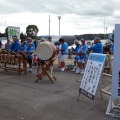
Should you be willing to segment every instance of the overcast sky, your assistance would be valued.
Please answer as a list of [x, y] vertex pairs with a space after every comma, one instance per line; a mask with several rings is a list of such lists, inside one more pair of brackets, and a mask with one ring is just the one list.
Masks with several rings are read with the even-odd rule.
[[100, 0], [102, 1], [94, 0], [28, 0], [0, 0], [0, 32], [4, 32], [5, 26], [15, 26], [20, 27], [21, 32], [25, 33], [26, 29], [27, 26], [31, 24], [37, 25], [39, 29], [39, 31], [38, 35], [48, 35], [49, 33], [49, 14], [50, 16], [50, 21], [51, 19], [50, 26], [50, 34], [53, 35], [58, 35], [59, 33], [59, 21], [57, 17], [57, 16], [61, 16], [60, 25], [60, 34], [63, 35], [73, 35], [77, 34], [77, 35], [81, 34], [94, 33], [104, 33], [104, 19], [105, 21], [105, 32], [110, 33], [114, 30], [114, 25], [120, 23], [120, 7], [119, 0]]

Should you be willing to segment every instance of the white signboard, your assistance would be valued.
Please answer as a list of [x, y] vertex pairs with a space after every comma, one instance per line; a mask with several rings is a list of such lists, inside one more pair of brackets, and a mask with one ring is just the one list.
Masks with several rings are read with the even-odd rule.
[[89, 56], [85, 71], [84, 73], [80, 87], [80, 91], [78, 92], [80, 92], [86, 96], [92, 99], [94, 99], [94, 97], [95, 97], [98, 86], [102, 71], [103, 71], [104, 64], [106, 56], [105, 54], [91, 53]]
[[114, 43], [114, 56], [113, 63], [112, 78], [112, 98], [120, 98], [120, 24], [116, 24], [115, 26], [115, 30]]
[[13, 36], [17, 36], [19, 40], [20, 38], [20, 27], [18, 27], [8, 26], [8, 40], [9, 38], [11, 41], [12, 37]]

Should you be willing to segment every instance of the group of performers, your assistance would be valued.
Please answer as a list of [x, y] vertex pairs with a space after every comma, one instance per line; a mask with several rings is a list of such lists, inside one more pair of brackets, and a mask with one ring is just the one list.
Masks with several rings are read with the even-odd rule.
[[[89, 51], [92, 51], [96, 53], [102, 53], [102, 43], [100, 42], [100, 38], [96, 37], [94, 40], [94, 46], [93, 44], [90, 48], [86, 43], [86, 40], [82, 38], [80, 44], [80, 41], [76, 40], [74, 40], [74, 45], [75, 43], [76, 47], [71, 49], [71, 51], [68, 51], [68, 45], [63, 38], [60, 38], [59, 40], [59, 44], [56, 48], [56, 49], [58, 53], [58, 63], [59, 67], [61, 64], [61, 71], [63, 71], [65, 70], [65, 66], [66, 58], [68, 54], [73, 55], [74, 55], [74, 68], [70, 71], [74, 71], [75, 73], [79, 73], [83, 74], [84, 72], [85, 64], [87, 60], [88, 57], [87, 54]], [[12, 51], [17, 54], [20, 52], [24, 53], [26, 57], [28, 64], [29, 64], [28, 71], [29, 72], [31, 73], [32, 72], [33, 54], [35, 51], [35, 45], [31, 38], [29, 37], [25, 40], [21, 40], [20, 43], [17, 37], [18, 36], [12, 36], [13, 40], [11, 44], [10, 43], [9, 48], [7, 44], [7, 50]], [[40, 68], [40, 64], [42, 64], [45, 62], [38, 58], [37, 63], [38, 67], [37, 68], [37, 74], [39, 74]], [[42, 38], [41, 39], [39, 44], [46, 41], [46, 39]], [[52, 40], [50, 36], [47, 41], [52, 42]], [[17, 59], [15, 63], [17, 66]]]
[[12, 43], [7, 42], [5, 49], [7, 51], [10, 53], [14, 53], [15, 55], [15, 63], [14, 63], [17, 68], [18, 62], [19, 62], [17, 58], [17, 54], [23, 53], [21, 54], [24, 55], [24, 59], [27, 59], [27, 61], [29, 65], [28, 72], [32, 72], [32, 66], [33, 52], [35, 51], [35, 47], [34, 43], [33, 43], [31, 38], [30, 37], [26, 39], [28, 40], [23, 40], [19, 41], [17, 37], [18, 36], [12, 36], [13, 41], [12, 42]]
[[74, 55], [74, 68], [70, 71], [75, 71], [73, 72], [83, 74], [84, 72], [85, 65], [87, 61], [88, 56], [90, 52], [98, 53], [102, 53], [103, 51], [102, 43], [101, 42], [99, 37], [96, 37], [94, 40], [94, 44], [90, 46], [87, 45], [89, 44], [87, 44], [85, 39], [82, 38], [81, 41], [81, 45], [78, 40], [75, 40], [74, 42], [76, 46], [74, 50], [74, 47], [70, 53], [72, 55]]

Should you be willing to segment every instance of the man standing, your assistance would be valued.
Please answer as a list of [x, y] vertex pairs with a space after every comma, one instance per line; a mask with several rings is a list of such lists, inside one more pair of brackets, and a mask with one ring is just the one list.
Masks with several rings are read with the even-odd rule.
[[74, 42], [76, 46], [74, 50], [74, 48], [72, 48], [72, 53], [71, 54], [75, 55], [74, 60], [74, 68], [70, 71], [74, 71], [73, 72], [77, 70], [78, 66], [79, 55], [76, 54], [80, 51], [80, 45], [78, 40], [75, 40]]
[[61, 51], [61, 55], [60, 58], [61, 56], [60, 60], [62, 65], [61, 71], [64, 71], [65, 69], [65, 62], [68, 52], [68, 44], [63, 40], [65, 39], [61, 38], [60, 37], [59, 42], [61, 45], [61, 49], [58, 49], [58, 51]]
[[103, 53], [102, 44], [99, 37], [96, 37], [94, 40], [94, 45], [89, 49], [91, 50], [95, 53]]
[[30, 42], [28, 42], [28, 45], [26, 51], [28, 64], [29, 64], [28, 72], [31, 73], [32, 73], [32, 65], [33, 55], [34, 49], [33, 51], [32, 43]]
[[80, 73], [83, 74], [84, 73], [83, 70], [85, 62], [86, 56], [86, 52], [88, 51], [88, 47], [85, 43], [85, 39], [82, 38], [81, 40], [82, 46], [81, 44], [80, 51], [78, 53], [79, 57], [78, 64], [78, 70], [77, 68], [76, 73]]

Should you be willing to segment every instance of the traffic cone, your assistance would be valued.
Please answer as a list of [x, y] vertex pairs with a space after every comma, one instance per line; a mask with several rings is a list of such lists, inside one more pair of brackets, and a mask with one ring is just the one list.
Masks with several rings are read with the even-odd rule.
[[36, 62], [37, 61], [37, 57], [34, 53], [34, 57], [33, 62]]
[[59, 67], [62, 68], [62, 64], [61, 61]]
[[37, 58], [36, 54], [34, 54], [33, 63], [36, 67], [37, 64]]

